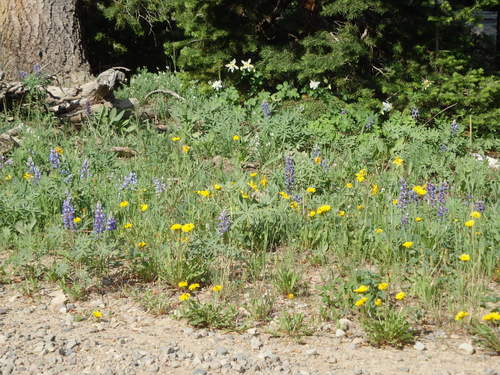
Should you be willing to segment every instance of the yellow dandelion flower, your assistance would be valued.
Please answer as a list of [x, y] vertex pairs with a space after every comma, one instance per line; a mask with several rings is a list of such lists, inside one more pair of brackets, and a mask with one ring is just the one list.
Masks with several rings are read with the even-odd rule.
[[179, 230], [183, 229], [182, 228], [182, 224], [174, 223], [176, 224], [171, 225], [170, 229], [174, 231]]
[[379, 188], [377, 184], [373, 184], [371, 188], [371, 195], [375, 195], [378, 194], [379, 190]]
[[377, 228], [374, 230], [376, 231], [374, 232], [379, 234], [384, 232], [385, 231], [381, 228]]
[[185, 301], [189, 300], [189, 299], [191, 295], [188, 293], [184, 293], [180, 295], [179, 298], [180, 301]]
[[298, 202], [294, 201], [290, 203], [290, 207], [293, 209], [297, 209], [299, 205], [298, 206]]
[[338, 211], [337, 215], [341, 217], [345, 216], [346, 212], [342, 210]]
[[370, 289], [369, 286], [365, 285], [360, 285], [358, 288], [353, 290], [355, 293], [364, 293], [368, 291]]
[[482, 320], [487, 321], [496, 321], [500, 320], [500, 313], [496, 312], [492, 312], [487, 314], [486, 314], [482, 316]]
[[182, 152], [184, 153], [188, 153], [190, 151], [191, 147], [187, 145], [183, 145], [182, 148]]
[[322, 159], [320, 159], [322, 158], [318, 156], [313, 159], [313, 160], [315, 164], [320, 164]]
[[355, 306], [357, 307], [361, 307], [362, 306], [368, 301], [368, 297], [363, 297], [359, 299], [355, 302]]
[[351, 183], [346, 183], [345, 187], [349, 189], [353, 188], [353, 184]]
[[188, 282], [186, 281], [181, 281], [178, 283], [178, 287], [181, 288], [183, 288], [188, 286]]
[[241, 195], [242, 198], [245, 199], [249, 199], [249, 195], [246, 193], [242, 191], [240, 191]]
[[265, 176], [261, 178], [260, 183], [263, 187], [266, 187], [268, 183], [268, 180]]
[[28, 180], [32, 179], [34, 176], [33, 174], [29, 173], [27, 173], [27, 172], [23, 174], [23, 179]]
[[146, 242], [142, 241], [140, 242], [138, 242], [137, 245], [139, 248], [144, 248], [147, 244]]
[[128, 207], [129, 206], [129, 202], [127, 201], [123, 201], [119, 203], [119, 206], [122, 208]]
[[455, 316], [454, 319], [455, 321], [459, 321], [466, 317], [470, 315], [468, 312], [463, 311], [459, 311]]
[[13, 177], [11, 176], [13, 175], [8, 174], [10, 175], [6, 175], [4, 178], [5, 181], [11, 181]]
[[54, 151], [60, 155], [62, 155], [64, 152], [63, 148], [62, 148], [58, 146], [57, 145], [54, 149]]
[[96, 319], [101, 319], [103, 315], [102, 312], [98, 311], [100, 310], [96, 310], [92, 312], [93, 317]]
[[195, 227], [196, 226], [192, 223], [188, 223], [181, 226], [181, 228], [182, 232], [187, 233], [192, 231]]
[[171, 137], [171, 139], [173, 142], [177, 142], [181, 140], [181, 138], [177, 136], [173, 136], [175, 137]]
[[377, 287], [378, 289], [382, 291], [387, 289], [389, 286], [389, 284], [385, 282], [381, 282], [383, 283], [379, 283]]
[[415, 222], [419, 222], [423, 221], [423, 218], [421, 217], [416, 217], [415, 220]]
[[318, 215], [320, 215], [327, 212], [331, 210], [331, 206], [329, 205], [323, 205], [319, 207], [318, 207], [316, 211]]
[[240, 140], [240, 136], [239, 135], [235, 135], [232, 137], [233, 141], [239, 141]]
[[79, 217], [75, 217], [73, 220], [74, 223], [77, 224], [81, 222], [81, 218]]
[[470, 215], [470, 217], [477, 219], [481, 218], [481, 213], [478, 211], [472, 211]]
[[140, 207], [140, 211], [144, 212], [148, 210], [149, 207], [148, 204], [141, 204]]
[[133, 226], [133, 224], [131, 223], [125, 223], [123, 226], [124, 229], [131, 229]]
[[396, 300], [404, 300], [406, 296], [407, 295], [403, 292], [400, 292], [396, 294], [395, 297]]
[[190, 285], [189, 285], [188, 289], [191, 291], [195, 291], [196, 289], [200, 288], [200, 284], [198, 283], [194, 283]]
[[279, 193], [282, 198], [287, 200], [290, 199], [289, 193], [288, 195], [286, 192], [279, 192]]
[[374, 301], [375, 306], [381, 306], [382, 304], [382, 299], [378, 298]]
[[459, 256], [459, 259], [464, 262], [466, 262], [470, 261], [471, 258], [469, 254], [464, 253]]
[[305, 190], [309, 193], [314, 193], [316, 192], [316, 188], [314, 187], [309, 187]]
[[363, 205], [357, 205], [357, 209], [360, 210], [362, 210], [366, 207]]
[[358, 182], [363, 182], [365, 179], [365, 177], [363, 176], [357, 176], [356, 179]]
[[310, 211], [308, 215], [310, 216], [308, 217], [314, 217], [316, 215], [316, 211], [312, 210], [313, 211]]
[[424, 186], [416, 185], [418, 186], [414, 186], [412, 190], [420, 196], [423, 196], [427, 194], [427, 191], [425, 187]]
[[412, 247], [414, 243], [411, 241], [407, 241], [403, 243], [402, 246], [406, 248], [410, 248]]
[[399, 166], [403, 165], [404, 161], [402, 158], [398, 157], [396, 157], [392, 162], [394, 165]]
[[222, 189], [222, 186], [218, 184], [214, 184], [213, 186], [214, 190], [217, 190], [218, 191]]
[[467, 227], [469, 227], [469, 228], [474, 226], [475, 225], [475, 221], [474, 220], [471, 220], [467, 221], [463, 224]]
[[256, 183], [252, 181], [251, 181], [246, 184], [250, 187], [251, 187], [252, 190], [257, 191], [258, 191], [258, 187]]
[[213, 292], [220, 292], [223, 288], [223, 286], [221, 285], [215, 285], [211, 288]]
[[256, 177], [257, 176], [257, 172], [252, 172], [248, 174], [252, 177]]
[[393, 205], [397, 205], [399, 203], [398, 199], [393, 199], [392, 202]]
[[296, 296], [292, 293], [288, 293], [290, 294], [287, 294], [287, 299], [294, 299], [295, 297]]
[[203, 197], [209, 197], [210, 195], [210, 191], [206, 190], [200, 190], [196, 191], [197, 194]]

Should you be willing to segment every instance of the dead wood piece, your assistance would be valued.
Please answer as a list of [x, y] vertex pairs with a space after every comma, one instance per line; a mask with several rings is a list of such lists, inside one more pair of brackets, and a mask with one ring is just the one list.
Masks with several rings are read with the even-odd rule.
[[24, 125], [20, 125], [13, 128], [1, 134], [0, 135], [0, 155], [4, 154], [10, 151], [21, 143], [20, 139], [16, 137], [27, 127]]
[[137, 155], [139, 153], [138, 152], [128, 147], [115, 146], [117, 147], [111, 147], [111, 151], [117, 153], [119, 157], [133, 157]]
[[170, 95], [180, 100], [185, 100], [185, 98], [184, 98], [175, 92], [171, 90], [167, 89], [160, 89], [152, 91], [145, 96], [144, 100], [146, 100], [151, 96], [157, 94], [161, 94]]

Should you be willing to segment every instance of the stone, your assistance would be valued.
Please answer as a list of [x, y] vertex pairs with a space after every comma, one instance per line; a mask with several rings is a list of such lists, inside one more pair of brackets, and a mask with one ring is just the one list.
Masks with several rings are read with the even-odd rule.
[[223, 356], [228, 354], [229, 353], [228, 349], [222, 346], [219, 346], [215, 348], [216, 354], [219, 355]]
[[339, 338], [342, 337], [346, 336], [346, 332], [342, 329], [337, 329], [335, 333], [335, 336]]
[[414, 349], [420, 352], [424, 351], [425, 349], [426, 351], [426, 346], [422, 342], [418, 342], [418, 341], [413, 345]]
[[65, 308], [65, 304], [67, 300], [66, 296], [62, 290], [59, 289], [49, 294], [52, 298], [51, 297], [50, 307], [53, 311], [58, 312], [63, 308]]
[[338, 327], [342, 330], [345, 331], [349, 330], [352, 326], [352, 322], [348, 319], [342, 318], [344, 319], [339, 319], [338, 323]]
[[489, 368], [487, 368], [482, 371], [482, 375], [499, 375], [499, 373], [493, 369]]
[[253, 350], [259, 350], [263, 345], [262, 341], [258, 338], [257, 337], [253, 337], [250, 341], [250, 345]]
[[309, 356], [317, 356], [319, 355], [318, 351], [314, 348], [310, 349], [309, 349], [305, 351], [305, 354]]
[[199, 368], [194, 370], [193, 369], [192, 375], [206, 375], [208, 374], [206, 370], [204, 369]]
[[258, 332], [256, 328], [250, 328], [246, 331], [249, 335], [253, 336], [257, 336], [258, 334]]
[[459, 345], [458, 349], [467, 354], [471, 355], [475, 353], [475, 350], [473, 346], [468, 343], [463, 343]]
[[397, 370], [402, 372], [406, 372], [407, 373], [411, 371], [409, 370], [411, 369], [407, 368], [401, 367], [403, 368], [398, 368]]

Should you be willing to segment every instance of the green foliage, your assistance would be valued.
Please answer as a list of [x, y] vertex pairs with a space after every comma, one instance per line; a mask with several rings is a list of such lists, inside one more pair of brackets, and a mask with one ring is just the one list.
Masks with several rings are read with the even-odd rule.
[[307, 336], [311, 335], [313, 331], [308, 327], [305, 317], [303, 313], [290, 313], [286, 311], [279, 316], [278, 323], [278, 328], [276, 333], [279, 335], [284, 334], [295, 338], [299, 338], [303, 336]]
[[500, 353], [500, 330], [498, 322], [493, 322], [490, 327], [487, 323], [482, 323], [474, 319], [470, 323], [469, 332], [475, 336], [475, 341], [483, 347], [496, 353]]
[[233, 306], [228, 306], [222, 307], [219, 302], [201, 302], [196, 299], [189, 299], [182, 308], [182, 317], [186, 319], [188, 323], [195, 327], [201, 328], [230, 329], [235, 327], [237, 315], [238, 315], [236, 308]]
[[367, 335], [369, 342], [373, 345], [378, 346], [387, 345], [397, 347], [403, 347], [404, 345], [412, 343], [414, 339], [414, 334], [405, 316], [402, 312], [391, 309], [382, 309], [374, 316], [366, 316], [361, 319], [361, 324], [363, 329]]

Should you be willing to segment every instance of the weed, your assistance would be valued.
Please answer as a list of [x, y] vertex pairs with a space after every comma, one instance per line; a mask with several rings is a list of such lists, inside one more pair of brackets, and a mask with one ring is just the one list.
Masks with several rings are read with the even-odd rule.
[[207, 302], [203, 303], [194, 298], [188, 300], [182, 308], [182, 317], [186, 319], [189, 324], [198, 328], [206, 328], [227, 329], [234, 328], [236, 324], [236, 319], [238, 314], [236, 308], [233, 306], [227, 306], [223, 307], [214, 302]]
[[403, 313], [390, 308], [386, 308], [378, 312], [376, 316], [365, 316], [361, 318], [361, 324], [363, 329], [367, 335], [369, 342], [373, 345], [378, 346], [387, 345], [397, 347], [401, 347], [414, 341], [414, 333]]
[[303, 313], [291, 313], [284, 311], [280, 316], [278, 322], [278, 334], [285, 334], [295, 338], [299, 338], [303, 336], [309, 336], [314, 332], [307, 325], [305, 321], [305, 317]]

